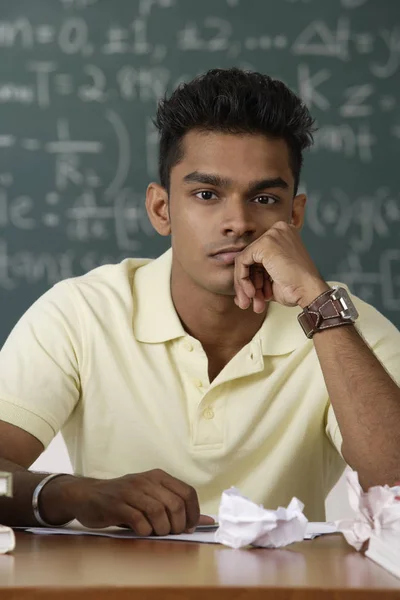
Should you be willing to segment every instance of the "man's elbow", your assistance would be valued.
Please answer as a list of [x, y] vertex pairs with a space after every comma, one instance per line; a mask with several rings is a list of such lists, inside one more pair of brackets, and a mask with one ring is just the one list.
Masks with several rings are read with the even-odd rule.
[[359, 482], [364, 492], [368, 491], [371, 487], [388, 485], [390, 487], [397, 485], [399, 485], [400, 477], [400, 456], [398, 461], [396, 461], [396, 467], [394, 468], [389, 465], [384, 464], [385, 461], [380, 461], [379, 464], [360, 464], [360, 460], [355, 460], [351, 452], [346, 446], [344, 440], [341, 447], [341, 453], [344, 460], [349, 467], [355, 471], [357, 471]]

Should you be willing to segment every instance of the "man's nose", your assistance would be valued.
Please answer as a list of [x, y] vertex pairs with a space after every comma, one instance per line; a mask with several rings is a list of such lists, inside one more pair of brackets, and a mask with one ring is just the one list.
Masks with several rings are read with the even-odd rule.
[[222, 210], [221, 226], [223, 235], [230, 235], [238, 237], [253, 235], [256, 230], [256, 224], [248, 203], [240, 199], [229, 199], [226, 202]]

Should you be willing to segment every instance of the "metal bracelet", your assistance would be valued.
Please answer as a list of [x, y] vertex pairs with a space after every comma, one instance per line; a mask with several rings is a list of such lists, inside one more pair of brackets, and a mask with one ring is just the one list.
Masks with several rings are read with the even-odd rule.
[[39, 500], [40, 494], [46, 484], [51, 480], [55, 478], [66, 474], [62, 473], [54, 473], [49, 475], [39, 482], [35, 489], [33, 493], [32, 500], [32, 507], [34, 516], [37, 521], [41, 526], [46, 527], [62, 527], [67, 525], [72, 522], [73, 519], [65, 523], [57, 525], [53, 525], [48, 523], [44, 521], [40, 514], [39, 507]]

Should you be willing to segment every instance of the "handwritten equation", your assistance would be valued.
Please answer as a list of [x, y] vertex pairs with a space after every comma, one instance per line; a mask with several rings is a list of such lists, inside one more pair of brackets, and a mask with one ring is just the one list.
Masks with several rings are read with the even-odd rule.
[[[28, 305], [35, 299], [29, 290], [46, 289], [61, 278], [72, 277], [107, 262], [116, 262], [129, 255], [151, 256], [158, 239], [148, 220], [144, 203], [146, 185], [158, 177], [158, 135], [153, 124], [157, 102], [165, 93], [209, 68], [235, 66], [264, 72], [281, 79], [300, 94], [317, 120], [314, 146], [306, 157], [302, 189], [308, 196], [305, 231], [315, 254], [321, 257], [325, 277], [347, 282], [354, 292], [376, 305], [400, 327], [400, 201], [397, 164], [400, 147], [400, 13], [393, 0], [382, 0], [380, 13], [371, 10], [371, 0], [340, 0], [329, 7], [317, 0], [265, 0], [207, 0], [202, 3], [172, 0], [40, 0], [30, 4], [17, 0], [0, 11], [0, 106], [3, 115], [0, 125], [0, 300], [19, 289], [25, 293]], [[335, 260], [329, 253], [335, 245]]]

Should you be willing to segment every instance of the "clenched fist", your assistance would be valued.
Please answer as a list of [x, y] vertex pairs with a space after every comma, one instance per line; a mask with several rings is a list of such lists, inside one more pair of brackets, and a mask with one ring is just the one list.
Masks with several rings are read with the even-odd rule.
[[253, 302], [253, 310], [258, 313], [262, 313], [265, 309], [265, 301], [274, 300], [282, 305], [291, 306], [299, 305], [303, 308], [311, 302], [320, 294], [330, 288], [322, 278], [304, 245], [297, 229], [285, 222], [281, 221], [276, 223], [265, 233], [240, 252], [235, 259], [234, 283], [235, 287], [235, 302], [241, 309], [247, 309]]

